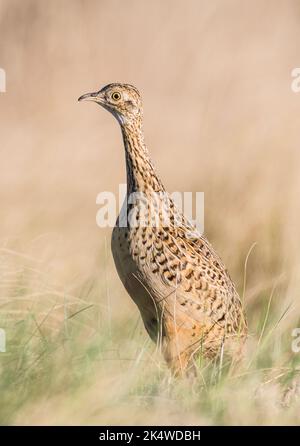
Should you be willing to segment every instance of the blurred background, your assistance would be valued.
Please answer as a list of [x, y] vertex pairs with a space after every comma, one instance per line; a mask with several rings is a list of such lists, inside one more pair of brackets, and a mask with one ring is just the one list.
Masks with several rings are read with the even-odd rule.
[[[282, 331], [298, 325], [300, 272], [299, 246], [300, 180], [299, 127], [300, 95], [291, 90], [291, 71], [300, 65], [300, 5], [298, 0], [258, 0], [241, 2], [237, 0], [184, 1], [56, 0], [0, 0], [0, 67], [6, 71], [6, 93], [0, 93], [0, 185], [1, 201], [0, 214], [1, 254], [0, 261], [2, 325], [24, 320], [24, 314], [33, 311], [37, 321], [65, 324], [67, 303], [86, 313], [89, 329], [95, 330], [83, 340], [84, 349], [96, 332], [117, 330], [114, 347], [122, 345], [120, 358], [126, 360], [128, 337], [138, 323], [139, 337], [135, 337], [134, 352], [139, 351], [146, 338], [135, 307], [123, 289], [116, 274], [110, 252], [110, 230], [99, 229], [96, 224], [96, 195], [102, 191], [118, 192], [119, 183], [125, 183], [124, 153], [118, 124], [108, 113], [94, 104], [78, 103], [77, 99], [81, 94], [99, 89], [107, 83], [119, 81], [134, 84], [142, 93], [144, 105], [144, 125], [146, 141], [158, 171], [169, 191], [205, 191], [205, 233], [225, 262], [245, 301], [251, 333], [256, 331], [255, 321], [262, 321], [271, 295], [275, 314], [279, 317], [286, 308], [292, 309], [282, 323]], [[48, 411], [44, 419], [39, 408], [34, 418], [31, 411], [19, 417], [18, 422], [71, 422], [68, 416], [57, 418]], [[15, 415], [12, 411], [3, 415], [3, 420], [11, 420]], [[187, 421], [200, 421], [194, 413]], [[201, 420], [214, 422], [211, 414]], [[109, 416], [95, 420], [113, 421]], [[249, 253], [246, 274], [245, 263]]]

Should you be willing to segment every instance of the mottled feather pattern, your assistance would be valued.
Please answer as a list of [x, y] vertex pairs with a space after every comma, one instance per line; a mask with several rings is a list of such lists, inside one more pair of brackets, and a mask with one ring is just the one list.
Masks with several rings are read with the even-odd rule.
[[[224, 353], [235, 355], [240, 351], [247, 333], [247, 326], [240, 299], [233, 283], [223, 263], [206, 238], [197, 232], [196, 228], [179, 212], [171, 198], [167, 193], [154, 167], [145, 144], [142, 123], [142, 104], [140, 95], [137, 89], [131, 85], [114, 83], [105, 87], [97, 93], [92, 95], [95, 101], [111, 112], [118, 120], [121, 126], [126, 158], [127, 184], [127, 196], [121, 212], [129, 219], [128, 227], [120, 227], [121, 214], [118, 219], [112, 235], [112, 251], [118, 273], [127, 291], [139, 308], [145, 327], [151, 338], [161, 346], [167, 363], [175, 374], [195, 370], [194, 363], [197, 354], [213, 359]], [[146, 200], [146, 205], [141, 208], [132, 201], [133, 194], [141, 194]], [[166, 224], [165, 209], [169, 217]]]

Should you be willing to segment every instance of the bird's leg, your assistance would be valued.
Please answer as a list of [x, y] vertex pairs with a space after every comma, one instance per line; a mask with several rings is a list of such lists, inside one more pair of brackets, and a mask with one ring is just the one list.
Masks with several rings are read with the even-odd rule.
[[165, 359], [174, 377], [182, 377], [195, 378], [197, 375], [197, 369], [193, 359], [192, 352], [188, 349], [186, 349], [179, 351], [179, 346], [177, 338], [167, 339], [169, 340], [164, 339], [164, 343], [163, 350]]

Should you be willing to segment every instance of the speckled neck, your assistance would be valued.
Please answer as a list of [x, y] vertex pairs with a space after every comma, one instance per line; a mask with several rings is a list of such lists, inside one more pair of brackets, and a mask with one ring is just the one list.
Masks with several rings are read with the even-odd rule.
[[133, 192], [156, 192], [165, 191], [163, 184], [156, 173], [144, 141], [144, 137], [141, 120], [136, 122], [124, 125], [121, 125], [126, 157], [127, 185], [128, 189], [127, 193], [129, 194]]

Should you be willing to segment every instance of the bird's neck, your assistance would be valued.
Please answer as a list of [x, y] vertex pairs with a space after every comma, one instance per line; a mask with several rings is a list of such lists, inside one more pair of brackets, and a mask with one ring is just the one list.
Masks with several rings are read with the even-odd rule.
[[130, 194], [134, 192], [164, 192], [164, 187], [161, 181], [157, 175], [154, 168], [144, 141], [144, 136], [141, 122], [135, 122], [121, 126], [125, 150], [126, 161], [127, 181], [127, 193]]

